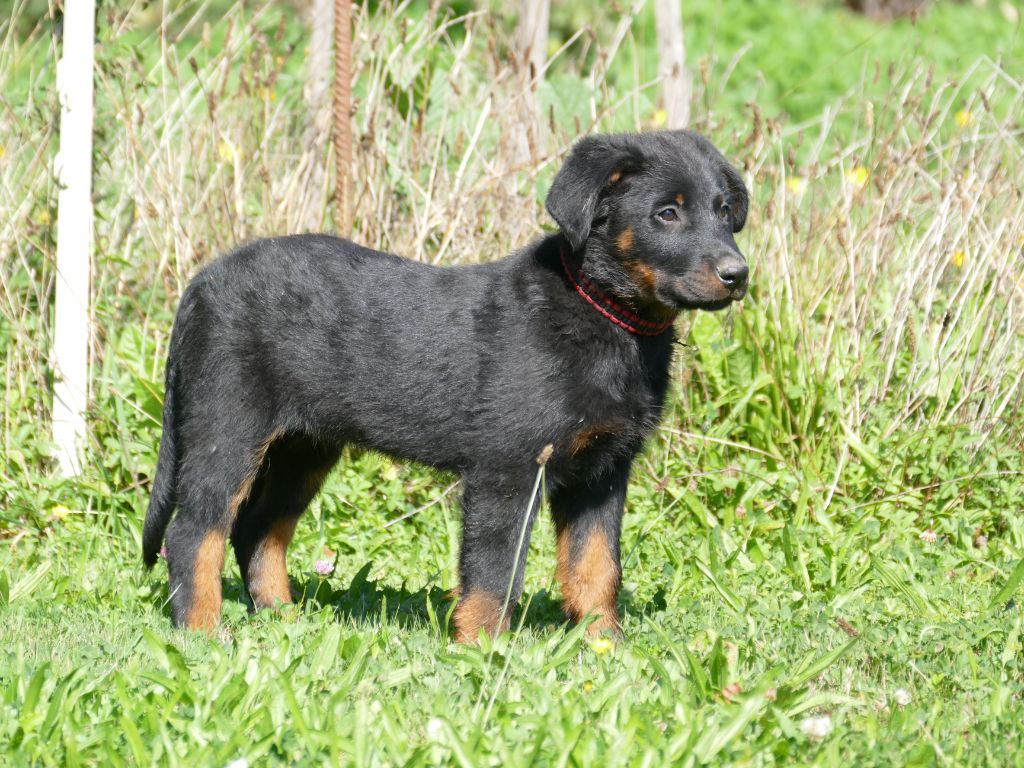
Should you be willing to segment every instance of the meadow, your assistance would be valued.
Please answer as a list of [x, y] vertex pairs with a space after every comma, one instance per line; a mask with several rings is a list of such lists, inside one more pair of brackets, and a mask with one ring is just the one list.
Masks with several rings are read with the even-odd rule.
[[[875, 24], [827, 0], [684, 2], [694, 124], [742, 169], [754, 200], [740, 244], [752, 267], [750, 296], [727, 313], [682, 316], [669, 409], [633, 473], [623, 537], [623, 643], [592, 640], [563, 620], [554, 575], [554, 528], [543, 513], [534, 533], [524, 596], [509, 633], [475, 648], [452, 643], [449, 628], [459, 540], [459, 489], [454, 479], [366, 452], [348, 450], [300, 525], [288, 564], [299, 602], [286, 612], [249, 615], [234, 559], [228, 554], [223, 625], [215, 637], [171, 629], [164, 563], [145, 572], [138, 543], [160, 436], [163, 364], [177, 297], [199, 265], [250, 237], [333, 227], [326, 109], [312, 119], [306, 101], [309, 30], [292, 4], [202, 2], [101, 4], [96, 46], [94, 350], [89, 442], [80, 479], [56, 477], [49, 438], [56, 208], [56, 39], [39, 3], [14, 0], [0, 17], [0, 453], [0, 764], [19, 765], [509, 765], [1024, 765], [1024, 33], [1016, 4], [933, 2], [919, 20]], [[553, 8], [551, 45], [527, 162], [509, 148], [521, 124], [517, 79], [508, 61], [515, 18], [499, 4], [379, 2], [355, 10], [355, 240], [428, 262], [454, 264], [496, 258], [554, 226], [542, 209], [546, 189], [572, 140], [585, 132], [660, 128], [652, 10], [642, 2], [615, 8], [571, 2]]]

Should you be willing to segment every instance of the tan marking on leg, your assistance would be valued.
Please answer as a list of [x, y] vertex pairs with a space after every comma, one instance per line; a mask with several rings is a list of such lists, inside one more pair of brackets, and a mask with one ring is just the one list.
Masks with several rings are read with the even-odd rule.
[[225, 554], [225, 536], [217, 531], [211, 531], [206, 536], [198, 548], [192, 570], [191, 603], [185, 622], [189, 628], [212, 632], [219, 622], [221, 607], [221, 575], [223, 570]]
[[477, 644], [480, 628], [484, 629], [491, 638], [510, 627], [510, 619], [507, 614], [499, 623], [501, 612], [501, 601], [489, 593], [479, 590], [473, 590], [464, 598], [460, 598], [453, 616], [453, 621], [456, 627], [455, 640], [460, 643]]
[[683, 206], [685, 202], [685, 196], [681, 193], [677, 193], [675, 196], [675, 200], [678, 206]]
[[630, 252], [634, 239], [634, 233], [632, 227], [627, 227], [616, 237], [616, 243], [620, 252], [624, 254]]
[[606, 533], [598, 527], [590, 533], [578, 557], [573, 559], [570, 526], [561, 526], [558, 531], [556, 576], [562, 587], [565, 610], [573, 620], [578, 621], [588, 614], [597, 615], [597, 620], [588, 627], [588, 633], [594, 635], [608, 628], [617, 634], [621, 632], [618, 621], [617, 600], [620, 583], [619, 569], [612, 556]]
[[583, 429], [576, 433], [572, 438], [569, 449], [570, 456], [575, 456], [582, 452], [590, 446], [592, 442], [604, 435], [614, 434], [617, 430], [614, 426], [601, 424], [597, 424]]
[[274, 430], [261, 444], [257, 451], [252, 455], [249, 468], [243, 481], [232, 496], [228, 505], [228, 512], [227, 525], [229, 529], [233, 526], [241, 505], [247, 501], [258, 473], [262, 465], [270, 446], [284, 435], [283, 430]]
[[267, 535], [259, 542], [249, 564], [248, 573], [249, 592], [257, 609], [291, 603], [291, 596], [286, 564], [286, 552], [295, 530], [298, 520], [296, 516], [276, 520]]

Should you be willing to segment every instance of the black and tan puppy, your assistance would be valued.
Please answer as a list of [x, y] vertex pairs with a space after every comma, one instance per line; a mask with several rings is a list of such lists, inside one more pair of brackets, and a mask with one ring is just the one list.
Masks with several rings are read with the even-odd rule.
[[631, 463], [657, 423], [666, 394], [674, 335], [671, 322], [682, 309], [720, 309], [745, 294], [748, 269], [732, 235], [744, 226], [749, 199], [741, 178], [707, 140], [689, 131], [587, 137], [578, 142], [554, 182], [545, 204], [561, 230], [496, 263], [439, 269], [327, 236], [311, 235], [254, 241], [198, 272], [182, 297], [170, 344], [159, 460], [144, 531], [144, 562], [153, 564], [165, 534], [175, 624], [210, 629], [219, 620], [225, 543], [233, 543], [249, 595], [257, 608], [290, 601], [285, 553], [299, 518], [347, 443], [456, 472], [462, 477], [464, 518], [459, 601], [454, 616], [456, 639], [474, 642], [481, 628], [493, 634], [508, 626], [507, 592], [514, 604], [521, 592], [526, 546], [517, 547], [524, 529], [528, 538], [536, 508], [528, 509], [539, 453], [552, 446], [545, 477], [557, 530], [558, 576], [569, 617], [598, 616], [590, 630], [619, 632], [620, 530]]

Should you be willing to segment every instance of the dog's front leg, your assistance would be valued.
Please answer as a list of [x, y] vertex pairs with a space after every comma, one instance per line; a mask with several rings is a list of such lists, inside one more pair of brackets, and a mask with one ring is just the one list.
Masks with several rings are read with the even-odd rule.
[[631, 460], [622, 462], [610, 472], [589, 483], [562, 487], [552, 494], [551, 503], [557, 534], [557, 577], [562, 589], [565, 611], [571, 619], [578, 622], [589, 614], [597, 619], [587, 629], [592, 636], [607, 631], [617, 637], [622, 637], [618, 614], [617, 601], [621, 579], [620, 552], [620, 533]]
[[456, 640], [465, 643], [476, 643], [482, 628], [492, 637], [509, 628], [511, 612], [522, 592], [524, 570], [531, 531], [539, 499], [532, 499], [532, 509], [526, 508], [531, 504], [529, 483], [525, 482], [518, 488], [502, 488], [491, 480], [464, 478], [466, 488], [463, 498], [463, 538], [460, 559], [460, 587], [458, 604], [453, 616]]

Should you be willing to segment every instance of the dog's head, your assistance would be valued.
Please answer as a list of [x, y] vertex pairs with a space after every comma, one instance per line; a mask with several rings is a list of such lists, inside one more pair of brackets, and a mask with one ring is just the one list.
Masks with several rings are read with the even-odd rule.
[[582, 252], [586, 274], [639, 306], [656, 306], [672, 311], [687, 309], [720, 309], [746, 295], [748, 267], [732, 236], [744, 227], [748, 210], [748, 194], [741, 177], [707, 139], [691, 131], [665, 131], [656, 133], [589, 136], [577, 142], [547, 195], [546, 206], [575, 252]]

